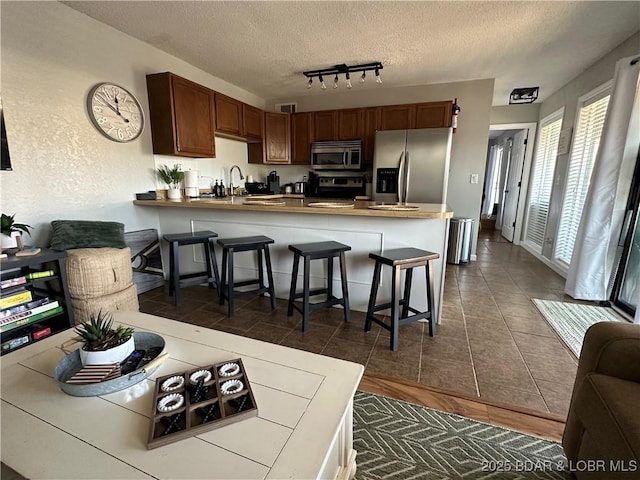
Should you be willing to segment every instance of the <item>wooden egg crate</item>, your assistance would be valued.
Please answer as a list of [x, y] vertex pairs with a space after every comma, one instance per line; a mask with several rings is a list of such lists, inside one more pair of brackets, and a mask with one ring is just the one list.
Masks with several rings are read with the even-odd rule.
[[212, 430], [257, 415], [259, 411], [241, 358], [221, 363], [172, 374], [157, 378], [155, 387], [147, 448], [152, 449]]

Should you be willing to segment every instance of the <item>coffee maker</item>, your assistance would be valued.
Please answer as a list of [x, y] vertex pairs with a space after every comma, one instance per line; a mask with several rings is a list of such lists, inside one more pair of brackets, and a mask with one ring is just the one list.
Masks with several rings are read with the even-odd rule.
[[280, 193], [280, 189], [279, 178], [276, 171], [271, 171], [268, 176], [267, 179], [267, 183], [269, 190], [272, 194], [275, 194]]

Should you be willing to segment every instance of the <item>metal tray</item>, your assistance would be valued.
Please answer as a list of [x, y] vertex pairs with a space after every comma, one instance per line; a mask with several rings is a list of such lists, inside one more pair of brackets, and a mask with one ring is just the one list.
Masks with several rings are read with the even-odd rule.
[[[154, 367], [147, 371], [144, 366], [129, 374], [110, 380], [103, 382], [91, 384], [67, 384], [66, 381], [82, 368], [80, 357], [79, 350], [75, 350], [64, 357], [56, 366], [54, 372], [54, 378], [59, 384], [61, 389], [66, 393], [73, 396], [85, 397], [103, 395], [123, 390], [140, 382], [155, 372], [159, 365]], [[163, 351], [166, 343], [161, 336], [154, 333], [146, 332], [134, 332], [134, 336], [135, 348], [147, 350], [153, 347], [161, 347]], [[162, 350], [158, 355], [163, 354]]]

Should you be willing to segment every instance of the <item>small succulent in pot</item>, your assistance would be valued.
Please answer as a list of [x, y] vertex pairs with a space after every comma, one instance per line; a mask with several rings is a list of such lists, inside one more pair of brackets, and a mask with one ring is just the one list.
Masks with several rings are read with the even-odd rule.
[[11, 215], [7, 215], [2, 212], [0, 222], [0, 232], [5, 235], [10, 236], [15, 232], [22, 232], [30, 234], [30, 228], [33, 228], [29, 225], [15, 222], [15, 214]]
[[101, 309], [97, 315], [93, 314], [88, 321], [77, 326], [74, 331], [84, 340], [83, 350], [88, 351], [104, 351], [121, 345], [128, 341], [133, 335], [134, 329], [120, 325], [114, 329], [112, 316], [108, 313], [103, 313]]

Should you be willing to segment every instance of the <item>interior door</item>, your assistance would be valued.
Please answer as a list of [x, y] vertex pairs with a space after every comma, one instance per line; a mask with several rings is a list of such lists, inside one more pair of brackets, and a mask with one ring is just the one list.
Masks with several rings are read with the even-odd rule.
[[528, 129], [524, 129], [515, 134], [512, 147], [511, 157], [505, 189], [504, 206], [502, 222], [502, 236], [513, 243], [518, 205], [520, 197], [522, 175], [528, 134]]

